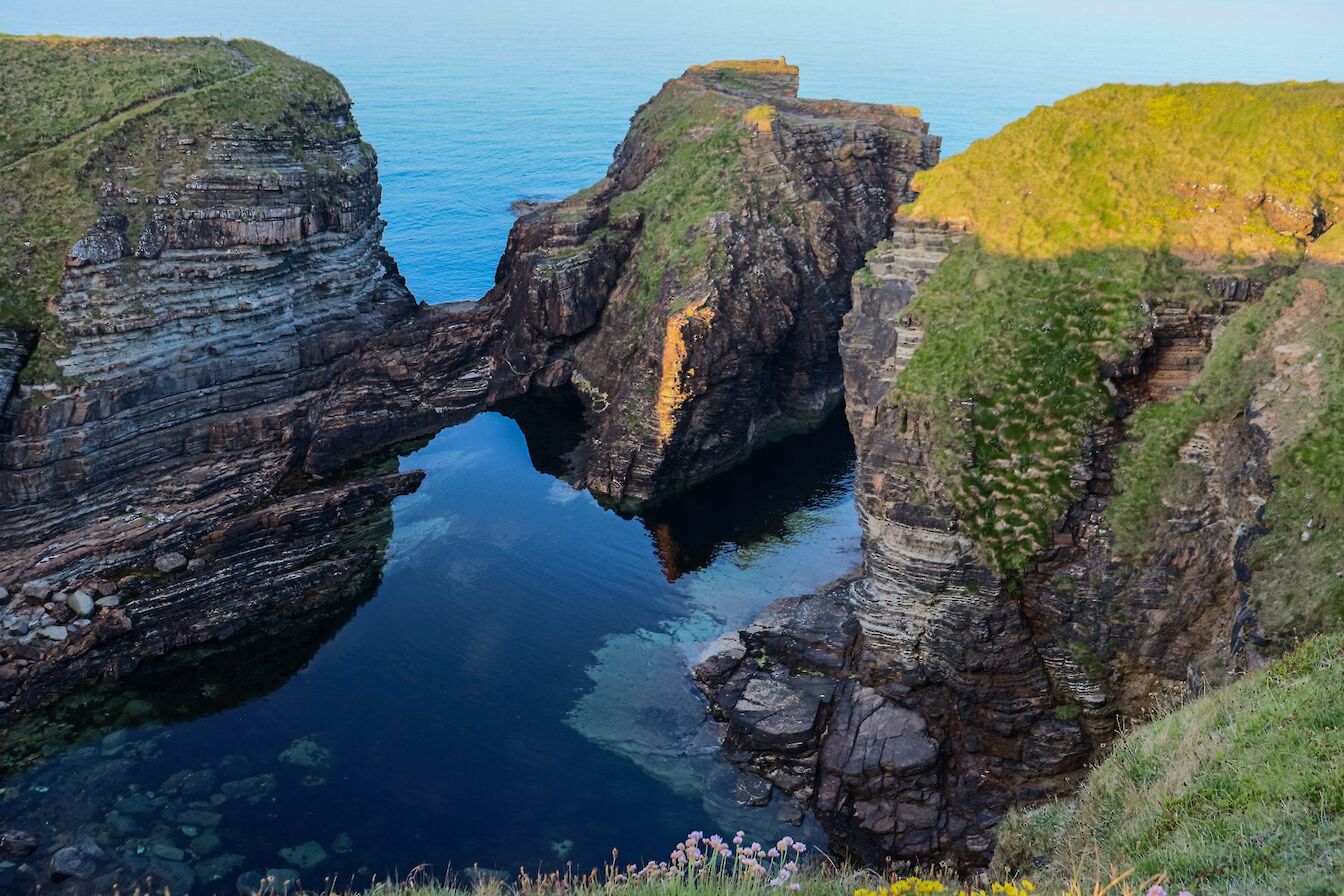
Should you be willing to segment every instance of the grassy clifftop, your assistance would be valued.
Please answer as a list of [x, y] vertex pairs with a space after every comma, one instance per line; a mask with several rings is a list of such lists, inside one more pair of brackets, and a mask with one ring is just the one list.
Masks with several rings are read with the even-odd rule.
[[[1228, 258], [1257, 258], [1302, 252], [1306, 239], [1339, 217], [1344, 206], [1344, 168], [1338, 163], [1338, 148], [1344, 140], [1344, 83], [1192, 84], [1169, 86], [1104, 85], [1038, 109], [916, 179], [920, 197], [907, 211], [912, 219], [954, 222], [975, 231], [990, 252], [1037, 258], [1119, 248], [1193, 250]], [[1344, 235], [1336, 234], [1313, 249], [1339, 260]]]
[[[1344, 204], [1344, 170], [1336, 159], [1344, 132], [1344, 84], [1221, 84], [1156, 87], [1104, 86], [1040, 109], [915, 179], [921, 196], [903, 210], [911, 220], [945, 222], [972, 232], [925, 285], [909, 311], [925, 330], [925, 341], [895, 388], [892, 401], [923, 412], [942, 430], [934, 460], [947, 494], [987, 563], [1005, 573], [1021, 570], [1048, 541], [1051, 528], [1078, 494], [1070, 471], [1082, 458], [1082, 445], [1111, 412], [1112, 400], [1101, 374], [1103, 367], [1134, 355], [1152, 306], [1169, 303], [1204, 310], [1214, 302], [1203, 283], [1216, 270], [1274, 280], [1304, 260], [1335, 260], [1344, 228], [1334, 226]], [[1158, 453], [1169, 463], [1179, 443]]]
[[[347, 114], [349, 99], [339, 82], [326, 72], [255, 41], [200, 38], [130, 40], [0, 36], [0, 118], [6, 122], [0, 148], [0, 326], [41, 333], [42, 339], [25, 375], [29, 379], [54, 378], [62, 346], [52, 310], [66, 253], [104, 209], [125, 210], [129, 198], [108, 193], [109, 172], [130, 192], [143, 194], [163, 189], [171, 168], [182, 161], [163, 147], [229, 130], [292, 141], [296, 154], [309, 141], [358, 137], [358, 132]], [[190, 196], [182, 195], [181, 206], [190, 207]]]

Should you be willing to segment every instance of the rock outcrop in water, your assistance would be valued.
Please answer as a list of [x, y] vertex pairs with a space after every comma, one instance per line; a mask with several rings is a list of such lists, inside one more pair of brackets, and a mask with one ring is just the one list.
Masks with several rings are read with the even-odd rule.
[[[0, 383], [6, 400], [0, 423], [0, 583], [7, 588], [0, 639], [0, 702], [28, 705], [84, 679], [122, 674], [148, 655], [230, 634], [266, 613], [295, 612], [376, 580], [382, 548], [366, 534], [396, 496], [415, 489], [420, 475], [388, 472], [318, 478], [309, 460], [343, 373], [369, 339], [404, 326], [420, 313], [380, 241], [379, 188], [373, 150], [361, 142], [344, 92], [332, 77], [256, 43], [186, 42], [189, 55], [204, 68], [214, 56], [237, 61], [236, 74], [198, 91], [188, 89], [26, 155], [0, 172], [7, 195], [56, 169], [83, 204], [70, 214], [90, 222], [64, 250], [44, 242], [33, 253], [64, 251], [48, 313], [0, 332]], [[43, 262], [41, 254], [11, 277], [31, 289]], [[140, 42], [110, 42], [105, 54], [140, 52]], [[474, 334], [457, 334], [475, 355], [483, 351]], [[53, 361], [39, 366], [37, 330]], [[3, 222], [11, 229], [30, 223], [12, 215]], [[324, 444], [325, 473], [337, 466]], [[65, 52], [59, 40], [38, 52]]]
[[569, 199], [523, 216], [512, 231], [490, 300], [506, 303], [507, 349], [501, 374], [529, 387], [576, 386], [589, 403], [593, 429], [575, 458], [577, 480], [614, 503], [637, 504], [675, 491], [730, 466], [761, 441], [818, 421], [840, 401], [842, 378], [836, 341], [841, 317], [849, 306], [849, 280], [867, 250], [888, 234], [894, 208], [909, 199], [909, 177], [937, 161], [939, 143], [912, 109], [797, 98], [797, 69], [780, 61], [714, 63], [672, 80], [639, 112], [605, 179]]

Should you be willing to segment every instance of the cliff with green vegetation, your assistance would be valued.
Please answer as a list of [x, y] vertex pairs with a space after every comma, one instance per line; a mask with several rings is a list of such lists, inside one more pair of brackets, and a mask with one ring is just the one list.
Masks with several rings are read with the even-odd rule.
[[419, 476], [378, 470], [365, 477], [314, 482], [301, 469], [341, 371], [370, 339], [411, 318], [416, 307], [382, 245], [376, 156], [361, 140], [345, 90], [332, 75], [254, 41], [2, 37], [0, 41], [0, 395], [0, 597], [6, 606], [0, 640], [0, 714], [34, 705], [89, 678], [124, 675], [145, 657], [233, 632], [263, 614], [314, 607], [338, 593], [376, 582], [391, 498], [414, 487]]
[[[21, 38], [0, 35], [0, 106], [5, 110], [7, 126], [0, 147], [0, 326], [39, 340], [21, 378], [31, 383], [62, 379], [61, 361], [71, 350], [77, 337], [65, 328], [58, 309], [67, 252], [110, 210], [126, 215], [132, 237], [168, 208], [176, 213], [210, 208], [203, 194], [179, 182], [190, 147], [202, 146], [222, 129], [237, 128], [254, 139], [283, 142], [298, 158], [307, 145], [359, 140], [344, 89], [325, 72], [254, 41], [222, 41], [208, 38], [140, 39]], [[316, 171], [309, 187], [317, 192], [340, 175], [339, 165]], [[361, 148], [371, 164], [373, 151]]]
[[586, 400], [593, 426], [576, 458], [575, 480], [615, 503], [633, 505], [657, 499], [725, 469], [764, 441], [818, 422], [840, 401], [842, 375], [836, 342], [842, 316], [850, 305], [850, 279], [868, 250], [889, 233], [893, 212], [910, 198], [909, 178], [938, 159], [939, 141], [908, 107], [798, 98], [798, 69], [782, 60], [745, 60], [697, 65], [667, 84], [636, 113], [604, 179], [564, 201], [522, 217], [513, 231], [490, 298], [511, 302], [511, 367], [530, 385], [551, 388], [572, 384]]
[[[1339, 318], [1344, 312], [1344, 268], [1338, 268], [1344, 181], [1336, 156], [1344, 133], [1344, 85], [1325, 84], [1104, 86], [1040, 109], [913, 179], [916, 198], [853, 282], [854, 303], [841, 335], [846, 407], [859, 455], [856, 491], [864, 534], [864, 575], [827, 592], [777, 604], [722, 654], [706, 659], [699, 672], [741, 765], [810, 802], [838, 845], [863, 856], [984, 863], [992, 853], [996, 822], [1012, 804], [1072, 792], [1128, 719], [1144, 717], [1163, 697], [1222, 684], [1309, 635], [1341, 624], [1337, 530], [1340, 507]], [[789, 750], [780, 750], [769, 735], [784, 713], [800, 727]]]

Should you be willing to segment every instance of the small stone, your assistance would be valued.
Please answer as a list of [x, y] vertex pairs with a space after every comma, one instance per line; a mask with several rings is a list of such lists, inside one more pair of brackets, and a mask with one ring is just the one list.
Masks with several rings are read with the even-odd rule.
[[323, 847], [315, 841], [308, 841], [299, 845], [280, 849], [279, 854], [284, 860], [305, 870], [315, 867], [327, 859], [328, 855]]
[[180, 781], [180, 791], [183, 796], [190, 799], [198, 799], [205, 798], [217, 788], [219, 782], [217, 773], [213, 769], [207, 768], [190, 772]]
[[113, 811], [105, 814], [105, 821], [114, 833], [123, 838], [139, 830], [140, 825], [132, 816]]
[[29, 599], [31, 603], [41, 604], [52, 593], [53, 589], [50, 583], [46, 580], [35, 580], [25, 584], [21, 590], [24, 597]]
[[9, 597], [9, 591], [4, 587], [0, 585], [0, 602], [6, 601]]
[[222, 820], [222, 814], [201, 809], [188, 809], [177, 814], [176, 821], [179, 825], [187, 825], [199, 828], [208, 828], [217, 826]]
[[65, 626], [55, 625], [47, 625], [40, 629], [38, 633], [44, 637], [54, 641], [64, 641], [68, 636], [68, 631]]
[[295, 740], [292, 744], [279, 754], [279, 760], [291, 764], [309, 768], [324, 768], [330, 764], [331, 760], [330, 751], [320, 745], [310, 737], [304, 737]]
[[738, 775], [735, 787], [735, 796], [738, 803], [745, 806], [760, 807], [768, 805], [772, 796], [773, 786], [770, 781], [758, 776], [743, 773]]
[[154, 565], [155, 569], [162, 573], [166, 574], [175, 572], [183, 568], [187, 565], [187, 558], [179, 552], [171, 552], [160, 556], [154, 560]]
[[184, 858], [185, 854], [183, 850], [169, 843], [162, 842], [152, 844], [149, 848], [150, 854], [166, 860], [179, 862]]
[[55, 882], [63, 881], [72, 877], [89, 877], [96, 868], [93, 858], [76, 846], [67, 846], [59, 849], [52, 855], [49, 872], [51, 880]]
[[171, 894], [187, 894], [195, 884], [195, 873], [189, 865], [177, 860], [154, 858], [149, 864], [147, 870], [148, 876], [155, 882], [158, 893], [166, 890]]
[[108, 580], [100, 580], [92, 585], [93, 589], [101, 596], [106, 598], [116, 595], [119, 589], [116, 584]]
[[142, 699], [136, 698], [128, 701], [124, 707], [124, 712], [129, 718], [142, 719], [151, 716], [154, 710], [151, 703]]
[[93, 613], [95, 605], [93, 598], [82, 589], [66, 595], [66, 603], [78, 616], [87, 616]]
[[226, 853], [212, 859], [200, 862], [194, 867], [198, 879], [206, 883], [210, 883], [222, 879], [242, 865], [245, 861], [245, 857], [238, 854]]
[[780, 822], [796, 826], [801, 825], [805, 816], [804, 808], [796, 799], [782, 800], [776, 811], [776, 817]]
[[257, 795], [274, 788], [276, 783], [275, 776], [269, 773], [235, 781], [226, 782], [220, 786], [221, 791], [227, 798], [237, 798]]
[[100, 744], [100, 752], [105, 756], [115, 756], [125, 747], [128, 737], [128, 732], [124, 729], [120, 729], [111, 732], [103, 737]]
[[199, 856], [204, 856], [213, 853], [219, 849], [222, 844], [221, 838], [217, 834], [212, 831], [206, 831], [193, 838], [190, 843], [190, 847], [193, 852]]
[[121, 602], [120, 596], [112, 595], [99, 598], [94, 602], [97, 606], [110, 609], [119, 607]]
[[146, 794], [138, 793], [116, 800], [115, 807], [118, 812], [131, 815], [140, 815], [152, 813], [154, 807], [150, 798]]
[[30, 855], [36, 850], [38, 842], [36, 836], [29, 832], [17, 829], [0, 830], [0, 854], [12, 859], [23, 859]]

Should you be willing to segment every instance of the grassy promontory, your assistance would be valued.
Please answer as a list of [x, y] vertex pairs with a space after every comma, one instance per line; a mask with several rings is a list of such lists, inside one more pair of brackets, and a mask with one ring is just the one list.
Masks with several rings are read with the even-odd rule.
[[[1210, 273], [1223, 272], [1274, 280], [1306, 261], [1339, 261], [1344, 228], [1333, 226], [1344, 210], [1344, 174], [1335, 149], [1344, 141], [1344, 84], [1211, 84], [1158, 87], [1103, 86], [1039, 109], [914, 179], [920, 195], [903, 213], [911, 220], [944, 222], [971, 232], [921, 290], [909, 312], [924, 327], [925, 341], [896, 386], [893, 401], [925, 413], [941, 430], [935, 462], [950, 498], [986, 563], [1005, 573], [1019, 572], [1048, 541], [1050, 529], [1078, 494], [1070, 476], [1085, 441], [1109, 415], [1112, 402], [1101, 373], [1106, 365], [1134, 355], [1150, 309], [1161, 302], [1204, 311], [1215, 301], [1203, 286]], [[1158, 501], [1157, 490], [1130, 476], [1129, 487]], [[1150, 436], [1141, 419], [1131, 435], [1141, 446]]]
[[[23, 376], [30, 381], [58, 378], [55, 362], [64, 352], [53, 309], [67, 252], [104, 211], [119, 211], [133, 218], [147, 213], [148, 198], [164, 192], [180, 156], [164, 149], [206, 139], [214, 133], [234, 132], [289, 141], [297, 154], [311, 141], [359, 136], [348, 114], [349, 99], [339, 82], [328, 73], [256, 41], [206, 38], [134, 39], [0, 36], [0, 119], [6, 123], [0, 138], [0, 326], [40, 334], [41, 341]], [[190, 208], [190, 196], [174, 193], [172, 202]]]

